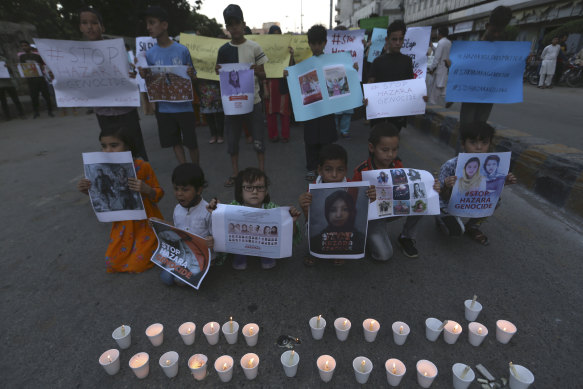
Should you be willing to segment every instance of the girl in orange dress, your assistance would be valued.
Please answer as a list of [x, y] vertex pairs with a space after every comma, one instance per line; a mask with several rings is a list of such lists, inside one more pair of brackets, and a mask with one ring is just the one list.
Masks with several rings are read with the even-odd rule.
[[[106, 265], [108, 273], [121, 272], [130, 272], [137, 273], [142, 272], [154, 266], [150, 259], [157, 247], [157, 239], [154, 232], [149, 225], [147, 219], [113, 222], [109, 243], [106, 253]], [[156, 205], [164, 194], [149, 163], [139, 158], [134, 158], [134, 165], [137, 178], [128, 178], [128, 186], [131, 191], [141, 192], [145, 210], [147, 217], [164, 218]], [[126, 134], [122, 126], [102, 131], [99, 138], [103, 152], [112, 152], [133, 151], [131, 140]], [[83, 193], [87, 194], [92, 185], [90, 180], [83, 178], [78, 182], [78, 189]]]

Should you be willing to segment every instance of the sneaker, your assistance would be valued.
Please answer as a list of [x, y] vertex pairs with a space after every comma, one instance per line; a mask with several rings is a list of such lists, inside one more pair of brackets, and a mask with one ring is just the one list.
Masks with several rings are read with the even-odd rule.
[[407, 238], [400, 236], [397, 241], [397, 242], [403, 253], [405, 255], [410, 258], [417, 258], [418, 256], [418, 251], [415, 246], [416, 244], [415, 240]]
[[441, 217], [440, 218], [447, 229], [448, 236], [460, 236], [464, 234], [465, 228], [461, 218], [456, 216], [449, 215]]
[[274, 268], [276, 265], [276, 260], [271, 258], [261, 258], [261, 265], [262, 269], [267, 270]]
[[315, 181], [317, 177], [317, 173], [314, 171], [308, 171], [305, 177], [305, 180], [310, 182]]
[[235, 255], [233, 261], [232, 265], [233, 269], [238, 270], [245, 270], [247, 267], [247, 256], [243, 255]]

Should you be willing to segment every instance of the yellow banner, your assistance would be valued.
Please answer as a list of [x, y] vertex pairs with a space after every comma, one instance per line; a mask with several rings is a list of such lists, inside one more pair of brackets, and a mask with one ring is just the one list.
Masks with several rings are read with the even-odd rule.
[[291, 46], [294, 50], [294, 60], [296, 64], [312, 56], [311, 50], [308, 44], [307, 35], [292, 35]]
[[189, 49], [193, 64], [197, 72], [197, 77], [203, 79], [219, 81], [219, 77], [215, 72], [216, 61], [219, 48], [229, 40], [198, 36], [197, 35], [181, 33], [180, 36], [180, 43], [184, 45]]
[[266, 72], [267, 78], [282, 78], [284, 69], [289, 66], [290, 55], [288, 47], [290, 47], [291, 35], [266, 34], [268, 35], [247, 35], [246, 38], [250, 40], [254, 41], [260, 45], [268, 60], [264, 67]]

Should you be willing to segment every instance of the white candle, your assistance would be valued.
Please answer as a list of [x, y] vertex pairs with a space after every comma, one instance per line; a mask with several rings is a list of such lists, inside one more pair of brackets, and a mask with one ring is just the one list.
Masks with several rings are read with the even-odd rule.
[[443, 329], [441, 321], [435, 318], [427, 318], [425, 322], [426, 328], [426, 337], [429, 341], [433, 342], [437, 340]]
[[475, 321], [477, 318], [482, 309], [482, 305], [478, 302], [474, 300], [465, 300], [464, 302], [465, 312], [465, 316], [466, 320], [470, 321]]
[[136, 354], [130, 359], [129, 364], [130, 367], [133, 371], [138, 379], [143, 379], [147, 377], [149, 373], [149, 356], [146, 352], [141, 352]]
[[399, 321], [393, 323], [392, 327], [394, 340], [395, 344], [399, 345], [403, 345], [405, 342], [410, 332], [410, 328], [406, 323]]
[[509, 385], [511, 389], [526, 389], [533, 384], [534, 380], [534, 374], [524, 366], [513, 364], [514, 369], [510, 368]]
[[473, 322], [468, 325], [468, 339], [470, 344], [477, 347], [483, 342], [485, 338], [488, 334], [488, 330], [482, 323]]
[[282, 354], [280, 360], [284, 369], [284, 371], [287, 377], [295, 377], [299, 363], [299, 356], [294, 350], [290, 350], [292, 351], [287, 351]]
[[208, 359], [206, 355], [202, 354], [195, 354], [188, 360], [188, 365], [194, 378], [198, 381], [203, 380], [207, 375], [207, 363]]
[[219, 337], [219, 323], [215, 322], [209, 322], [203, 326], [203, 332], [207, 340], [207, 341], [210, 345], [214, 345], [218, 343]]
[[387, 378], [389, 385], [394, 387], [399, 385], [406, 371], [406, 367], [400, 360], [392, 358], [393, 359], [388, 359], [385, 363], [385, 367], [387, 375]]
[[109, 375], [113, 375], [119, 372], [120, 368], [119, 350], [115, 349], [111, 349], [106, 351], [100, 356], [99, 361], [100, 364]]
[[378, 321], [369, 318], [363, 321], [364, 336], [366, 341], [369, 342], [373, 342], [376, 338], [377, 335], [380, 328], [380, 324]]
[[159, 360], [159, 364], [167, 377], [172, 378], [176, 376], [178, 372], [178, 362], [179, 358], [178, 353], [173, 351], [164, 353]]
[[341, 318], [337, 318], [334, 322], [334, 325], [337, 338], [341, 341], [345, 341], [348, 337], [351, 326], [351, 322], [347, 319], [343, 317], [339, 317]]
[[219, 379], [223, 382], [228, 382], [232, 379], [233, 371], [233, 358], [227, 355], [223, 355], [216, 360], [214, 364], [215, 369], [219, 375]]
[[247, 379], [252, 380], [257, 376], [260, 359], [255, 353], [249, 353], [244, 355], [241, 359], [240, 363], [244, 373]]
[[150, 325], [146, 330], [146, 334], [154, 347], [160, 346], [163, 342], [163, 325], [159, 323], [157, 323]]
[[421, 360], [416, 363], [417, 375], [417, 380], [419, 385], [424, 388], [429, 388], [437, 375], [438, 371], [436, 366], [431, 362], [427, 360]]
[[362, 356], [358, 356], [353, 361], [353, 367], [355, 374], [356, 381], [360, 384], [365, 384], [368, 380], [371, 372], [373, 368], [373, 363], [367, 358]]
[[326, 320], [320, 315], [318, 316], [313, 317], [309, 320], [309, 324], [311, 329], [312, 336], [315, 340], [319, 340], [323, 337], [325, 329], [326, 324]]
[[512, 323], [506, 320], [498, 320], [496, 323], [497, 328], [496, 331], [496, 337], [498, 341], [503, 344], [507, 344], [511, 339], [517, 331], [516, 326]]
[[112, 334], [112, 338], [116, 341], [120, 349], [126, 349], [130, 347], [131, 343], [131, 326], [122, 325], [114, 330]]
[[255, 323], [248, 323], [243, 327], [242, 332], [245, 340], [248, 346], [252, 347], [256, 345], [258, 340], [259, 328], [259, 326]]
[[452, 366], [453, 378], [453, 385], [454, 389], [467, 389], [474, 380], [475, 378], [475, 374], [472, 369], [468, 366], [461, 363], [457, 363]]
[[462, 327], [457, 322], [450, 320], [449, 320], [446, 325], [445, 325], [443, 334], [444, 338], [444, 341], [449, 344], [455, 344], [457, 340], [462, 332]]
[[185, 322], [179, 327], [178, 331], [185, 345], [191, 345], [194, 343], [195, 339], [195, 335], [196, 325], [192, 322]]
[[317, 368], [318, 366], [320, 376], [323, 382], [328, 382], [332, 379], [336, 365], [336, 361], [332, 356], [328, 355], [321, 355], [317, 360]]
[[236, 321], [232, 321], [232, 316], [229, 321], [223, 324], [222, 329], [223, 335], [224, 335], [226, 339], [228, 344], [233, 344], [237, 343], [239, 327], [239, 325]]

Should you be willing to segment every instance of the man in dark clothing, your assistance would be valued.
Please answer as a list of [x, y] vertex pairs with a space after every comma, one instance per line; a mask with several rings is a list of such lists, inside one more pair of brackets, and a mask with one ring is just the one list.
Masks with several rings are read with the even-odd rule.
[[[38, 96], [40, 92], [46, 103], [49, 116], [53, 117], [50, 95], [47, 83], [43, 76], [26, 78], [28, 84], [34, 112], [34, 118], [39, 117], [39, 100]], [[32, 48], [28, 42], [24, 40], [20, 41], [21, 47], [25, 54], [20, 54], [19, 59], [20, 63], [37, 63], [41, 69], [46, 65], [39, 54], [32, 51]]]

